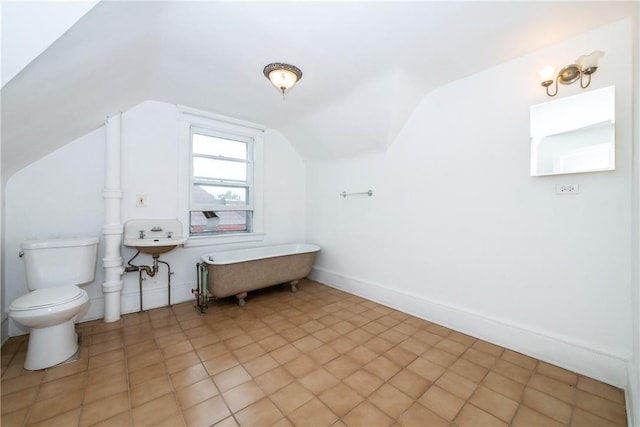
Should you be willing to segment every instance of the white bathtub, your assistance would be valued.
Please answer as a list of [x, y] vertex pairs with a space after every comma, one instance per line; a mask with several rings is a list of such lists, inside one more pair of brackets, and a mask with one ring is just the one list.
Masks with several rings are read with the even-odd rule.
[[320, 247], [312, 244], [287, 244], [208, 253], [201, 256], [202, 263], [206, 265], [206, 285], [209, 296], [221, 298], [235, 295], [240, 306], [245, 304], [244, 299], [249, 291], [284, 283], [291, 283], [293, 293], [297, 290], [296, 286], [299, 280], [307, 276], [311, 270]]

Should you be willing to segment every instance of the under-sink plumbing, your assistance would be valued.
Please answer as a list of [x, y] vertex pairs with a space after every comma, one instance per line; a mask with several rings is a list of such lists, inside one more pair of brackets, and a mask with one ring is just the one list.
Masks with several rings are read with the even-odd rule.
[[[143, 265], [135, 265], [131, 262], [141, 253], [138, 251], [128, 262], [128, 267], [125, 268], [125, 273], [138, 271], [139, 273], [140, 312], [143, 312], [143, 300], [142, 283], [145, 278], [143, 278], [142, 273], [146, 273], [150, 277], [154, 277], [159, 271], [159, 263], [163, 264], [167, 266], [168, 272], [167, 276], [168, 282], [168, 306], [171, 306], [171, 275], [173, 275], [169, 263], [159, 260], [159, 254], [153, 255], [153, 266]], [[143, 231], [140, 231], [142, 239]]]
[[[124, 223], [124, 233], [123, 245], [138, 250], [128, 262], [124, 269], [125, 273], [138, 271], [139, 277], [140, 301], [140, 311], [144, 311], [142, 285], [146, 277], [155, 277], [159, 272], [161, 263], [167, 266], [168, 294], [168, 305], [171, 306], [171, 268], [168, 263], [157, 259], [161, 254], [170, 251], [187, 242], [187, 238], [182, 235], [183, 226], [181, 222], [176, 219], [130, 219]], [[134, 260], [141, 253], [151, 255], [154, 262], [150, 265], [137, 265]]]

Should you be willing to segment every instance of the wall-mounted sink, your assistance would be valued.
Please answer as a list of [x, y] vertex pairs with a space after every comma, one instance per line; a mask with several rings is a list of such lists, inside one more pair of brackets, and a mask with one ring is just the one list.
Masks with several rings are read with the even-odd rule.
[[154, 257], [171, 250], [180, 245], [184, 244], [188, 239], [182, 235], [182, 225], [179, 220], [167, 219], [134, 219], [126, 222], [124, 226], [124, 239], [123, 244], [128, 247], [132, 247], [141, 252], [154, 256]]
[[165, 238], [157, 239], [146, 238], [142, 239], [124, 239], [124, 245], [128, 247], [132, 247], [140, 251], [140, 252], [152, 255], [158, 255], [162, 253], [167, 252], [173, 249], [177, 246], [185, 243], [188, 239], [184, 238]]

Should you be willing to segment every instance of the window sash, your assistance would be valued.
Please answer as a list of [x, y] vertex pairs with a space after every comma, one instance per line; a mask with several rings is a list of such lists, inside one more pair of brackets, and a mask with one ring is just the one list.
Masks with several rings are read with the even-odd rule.
[[252, 163], [245, 161], [241, 162], [215, 159], [203, 158], [197, 156], [193, 156], [192, 169], [194, 179], [201, 180], [209, 180], [221, 182], [227, 181], [232, 182], [239, 182], [248, 183], [249, 171]]
[[[192, 126], [190, 134], [190, 147], [191, 165], [190, 169], [191, 185], [189, 205], [191, 211], [240, 211], [242, 210], [253, 211], [254, 207], [253, 202], [253, 193], [252, 188], [254, 184], [253, 179], [254, 166], [253, 159], [254, 139], [248, 137]], [[198, 134], [246, 144], [246, 159], [240, 159], [223, 156], [202, 154], [193, 152], [194, 146], [194, 135]], [[225, 177], [207, 176], [194, 176], [194, 167], [195, 159], [209, 159], [222, 162], [239, 163], [246, 165], [246, 180], [238, 180]], [[230, 203], [204, 202], [196, 200], [195, 193], [197, 187], [208, 187], [206, 186], [232, 189], [237, 188], [242, 188], [246, 189], [246, 200], [241, 204]]]
[[[222, 190], [228, 188], [230, 192], [233, 189], [244, 189], [245, 196], [243, 201], [241, 197], [239, 200], [231, 199], [214, 199], [210, 202], [200, 202], [192, 200], [190, 211], [223, 211], [246, 210], [253, 210], [253, 205], [250, 203], [252, 190], [249, 186], [220, 186], [216, 185], [215, 187]], [[203, 187], [195, 183], [192, 188], [192, 193], [197, 193], [195, 187]]]
[[207, 219], [204, 217], [203, 212], [197, 211], [191, 211], [189, 217], [189, 227], [190, 235], [201, 236], [210, 236], [223, 235], [233, 233], [249, 233], [253, 232], [252, 226], [253, 218], [253, 211], [245, 210], [237, 211], [238, 214], [244, 213], [244, 218], [238, 222], [234, 222], [241, 217], [236, 216], [232, 216], [223, 213], [219, 215], [218, 224], [216, 229], [207, 229]]
[[[236, 138], [223, 137], [221, 133], [217, 133], [217, 135], [210, 135], [209, 132], [199, 130], [195, 132], [192, 138], [192, 153], [197, 156], [218, 158], [225, 159], [229, 159], [246, 160], [248, 157], [248, 145], [245, 143], [251, 141], [238, 140], [243, 138]], [[217, 139], [217, 146], [213, 149], [211, 148], [211, 144], [207, 144], [206, 139], [209, 138], [213, 138]], [[196, 136], [201, 136], [205, 138], [196, 138]]]

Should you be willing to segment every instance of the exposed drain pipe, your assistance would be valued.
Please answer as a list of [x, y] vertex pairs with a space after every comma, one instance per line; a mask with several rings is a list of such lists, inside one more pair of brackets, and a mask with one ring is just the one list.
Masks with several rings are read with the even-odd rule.
[[171, 307], [171, 276], [174, 274], [171, 270], [170, 265], [166, 262], [159, 260], [159, 254], [153, 254], [153, 265], [152, 267], [145, 265], [133, 265], [131, 262], [140, 254], [139, 250], [128, 262], [128, 267], [123, 268], [125, 273], [139, 271], [139, 284], [140, 312], [143, 312], [143, 290], [142, 283], [144, 279], [141, 273], [145, 272], [150, 277], [154, 277], [159, 271], [159, 263], [166, 264], [168, 272], [167, 274], [168, 282], [168, 306]]
[[103, 262], [105, 281], [102, 285], [105, 302], [105, 308], [104, 321], [108, 323], [120, 320], [121, 293], [123, 286], [122, 274], [125, 272], [122, 266], [123, 260], [121, 256], [121, 245], [123, 230], [121, 222], [121, 202], [123, 195], [121, 188], [121, 113], [108, 118], [105, 125], [106, 134], [105, 149], [105, 186], [103, 192], [105, 210], [103, 230], [105, 246]]

